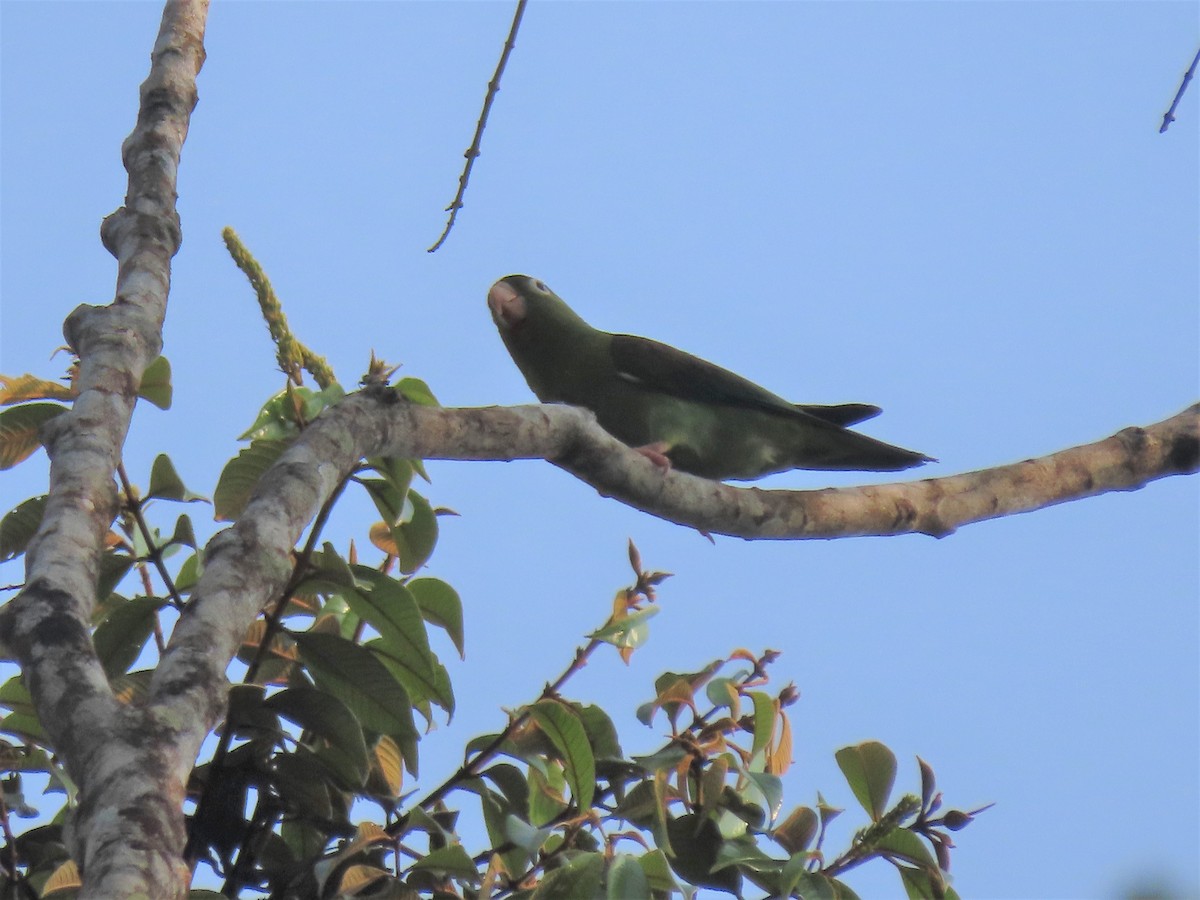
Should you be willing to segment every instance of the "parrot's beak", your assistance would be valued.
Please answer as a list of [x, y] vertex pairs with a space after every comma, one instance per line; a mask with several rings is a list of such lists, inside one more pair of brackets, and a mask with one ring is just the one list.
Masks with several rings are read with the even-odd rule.
[[506, 280], [500, 279], [489, 289], [487, 301], [494, 321], [499, 327], [512, 328], [524, 320], [526, 312], [524, 300]]

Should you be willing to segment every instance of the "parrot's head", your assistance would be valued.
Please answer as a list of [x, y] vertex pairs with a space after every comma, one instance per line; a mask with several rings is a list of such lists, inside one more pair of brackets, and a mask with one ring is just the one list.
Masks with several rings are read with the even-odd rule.
[[506, 340], [524, 331], [552, 333], [562, 328], [589, 328], [545, 283], [533, 277], [519, 274], [506, 276], [493, 284], [488, 292], [488, 304], [493, 320]]

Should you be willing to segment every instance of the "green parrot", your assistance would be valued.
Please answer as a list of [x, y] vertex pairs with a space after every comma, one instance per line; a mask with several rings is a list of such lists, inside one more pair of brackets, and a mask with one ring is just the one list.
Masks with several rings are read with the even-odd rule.
[[674, 468], [706, 478], [747, 480], [790, 469], [896, 471], [934, 461], [930, 457], [875, 440], [845, 427], [880, 414], [880, 408], [866, 404], [816, 405], [794, 404], [723, 368], [667, 345], [642, 337], [604, 332], [591, 327], [542, 282], [527, 275], [509, 275], [496, 282], [488, 291], [488, 305], [504, 343], [538, 399], [589, 408], [604, 429], [664, 469]]

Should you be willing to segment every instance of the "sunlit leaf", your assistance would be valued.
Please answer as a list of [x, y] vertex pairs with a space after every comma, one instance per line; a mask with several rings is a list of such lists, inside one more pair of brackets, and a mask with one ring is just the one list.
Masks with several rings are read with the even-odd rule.
[[507, 840], [523, 850], [531, 856], [536, 854], [546, 840], [553, 832], [553, 828], [536, 828], [515, 815], [509, 814], [505, 820], [505, 836]]
[[170, 408], [172, 400], [171, 369], [169, 362], [165, 356], [159, 356], [148, 365], [144, 371], [138, 391], [138, 395], [157, 407], [166, 410]]
[[440, 405], [426, 383], [421, 379], [410, 377], [401, 378], [395, 385], [394, 389], [409, 401], [422, 405], [435, 407]]
[[399, 747], [389, 735], [381, 735], [370, 752], [370, 772], [368, 786], [377, 793], [391, 798], [398, 797], [403, 787], [403, 768]]
[[773, 747], [769, 752], [766, 761], [766, 769], [769, 773], [782, 776], [790, 767], [792, 760], [793, 747], [790, 721], [785, 711], [780, 710], [778, 717], [778, 735]]
[[886, 810], [896, 773], [896, 760], [894, 754], [884, 744], [874, 741], [870, 741], [843, 748], [836, 753], [835, 757], [856, 798], [874, 821], [878, 821]]
[[151, 472], [149, 489], [147, 493], [147, 498], [158, 498], [183, 502], [206, 501], [206, 498], [187, 489], [167, 454], [159, 454], [154, 461]]
[[437, 541], [439, 529], [436, 516], [427, 500], [415, 491], [409, 491], [408, 498], [412, 505], [412, 515], [391, 528], [397, 546], [400, 570], [407, 575], [422, 567], [431, 554]]
[[530, 713], [542, 731], [551, 741], [563, 760], [566, 777], [578, 810], [585, 811], [591, 808], [595, 783], [595, 762], [585, 729], [574, 710], [564, 704], [554, 700], [542, 700], [530, 707]]
[[62, 383], [44, 380], [28, 373], [15, 377], [0, 375], [0, 405], [9, 405], [35, 400], [60, 400], [69, 401], [74, 398], [74, 394], [70, 388]]
[[42, 887], [41, 896], [49, 896], [56, 892], [68, 890], [76, 890], [82, 887], [82, 881], [76, 865], [73, 860], [67, 860], [56, 869]]
[[0, 470], [11, 468], [31, 455], [42, 445], [39, 434], [43, 424], [67, 411], [67, 407], [53, 403], [27, 403], [0, 411]]
[[456, 843], [432, 851], [412, 865], [412, 869], [432, 871], [474, 882], [479, 880], [478, 872], [475, 863], [461, 844]]
[[902, 827], [895, 827], [890, 830], [877, 841], [875, 845], [878, 849], [887, 851], [889, 855], [900, 859], [931, 873], [937, 873], [939, 869], [938, 865], [927, 845], [914, 832]]
[[242, 513], [261, 475], [275, 462], [288, 446], [286, 441], [257, 440], [242, 450], [226, 464], [219, 478], [213, 497], [215, 519], [221, 521], [233, 521]]
[[771, 739], [774, 729], [776, 713], [776, 707], [774, 699], [764, 692], [758, 691], [750, 691], [749, 696], [754, 706], [754, 730], [751, 755], [755, 756], [767, 747]]
[[465, 645], [462, 602], [456, 590], [445, 582], [435, 578], [417, 578], [408, 582], [407, 587], [414, 597], [424, 618], [431, 623], [444, 629], [453, 642], [461, 657], [465, 658]]

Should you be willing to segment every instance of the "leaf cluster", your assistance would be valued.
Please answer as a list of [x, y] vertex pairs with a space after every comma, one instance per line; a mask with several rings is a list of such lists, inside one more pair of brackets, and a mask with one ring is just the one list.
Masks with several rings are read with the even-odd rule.
[[[768, 897], [854, 897], [844, 874], [873, 859], [893, 865], [909, 897], [956, 897], [947, 880], [953, 832], [980, 811], [944, 811], [931, 766], [919, 759], [920, 794], [892, 798], [897, 762], [886, 746], [871, 741], [838, 750], [837, 761], [868, 821], [838, 854], [828, 851], [830, 823], [842, 812], [823, 799], [785, 811], [781, 777], [791, 764], [794, 735], [787, 710], [800, 696], [793, 685], [768, 690], [776, 652], [738, 650], [693, 672], [664, 673], [636, 714], [644, 725], [667, 733], [657, 750], [637, 756], [625, 752], [609, 712], [566, 695], [570, 678], [607, 646], [625, 661], [647, 641], [665, 573], [646, 570], [632, 541], [628, 549], [635, 583], [616, 592], [605, 619], [536, 698], [511, 710], [502, 730], [466, 741], [461, 766], [436, 788], [408, 785], [420, 776], [420, 734], [457, 707], [449, 673], [433, 648], [441, 641], [465, 657], [464, 606], [451, 584], [425, 573], [445, 514], [413, 486], [430, 481], [420, 459], [367, 458], [334, 492], [291, 557], [288, 581], [246, 632], [231, 670], [238, 675], [214, 743], [187, 780], [187, 862], [219, 874], [225, 896], [498, 898], [661, 897], [708, 888], [743, 896], [751, 886]], [[144, 492], [119, 468], [120, 502], [99, 568], [92, 643], [120, 700], [137, 704], [177, 615], [186, 608], [204, 568], [195, 523], [175, 506], [211, 502], [187, 487], [168, 455], [155, 458]], [[79, 792], [60, 764], [20, 675], [0, 686], [0, 786], [0, 883], [18, 896], [64, 895], [81, 884], [62, 837], [64, 816]], [[271, 323], [288, 381], [241, 437], [247, 444], [223, 469], [211, 499], [216, 520], [235, 520], [263, 474], [311, 420], [344, 395], [326, 366], [315, 391], [296, 377], [314, 355], [291, 336], [266, 278], [242, 247], [239, 264], [248, 269]], [[0, 464], [11, 467], [38, 449], [40, 425], [61, 413], [73, 395], [69, 372], [66, 386], [29, 376], [0, 379]], [[353, 541], [343, 550], [321, 536], [330, 512], [348, 488], [367, 492], [380, 517], [365, 533], [378, 558], [363, 564]], [[34, 496], [0, 518], [0, 560], [21, 556], [37, 530], [47, 498]], [[13, 821], [39, 812], [23, 796], [22, 777], [37, 772], [64, 805], [50, 821], [17, 835]], [[428, 386], [412, 377], [383, 388], [392, 368], [373, 359], [369, 389], [395, 390], [399, 402], [437, 404]], [[162, 358], [148, 368], [140, 396], [165, 409], [170, 406], [170, 365]], [[483, 844], [468, 849], [463, 833], [485, 832]]]

